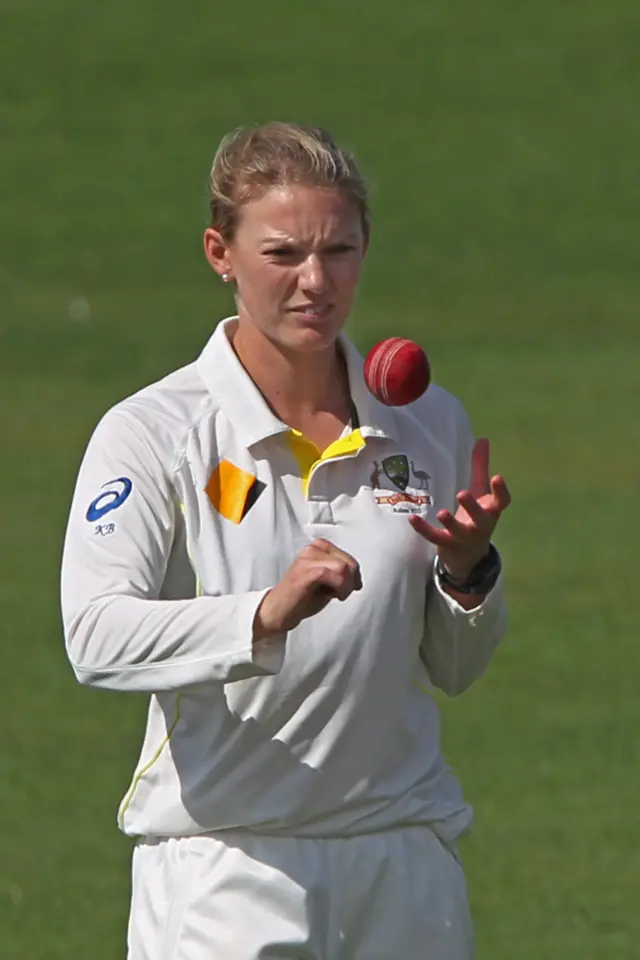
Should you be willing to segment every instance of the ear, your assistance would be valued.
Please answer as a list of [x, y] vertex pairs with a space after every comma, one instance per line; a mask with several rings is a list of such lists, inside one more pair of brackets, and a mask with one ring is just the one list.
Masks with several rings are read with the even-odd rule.
[[220, 231], [212, 227], [205, 229], [203, 240], [205, 255], [207, 260], [215, 272], [220, 276], [226, 274], [231, 280], [231, 266], [229, 256], [229, 248]]
[[370, 240], [370, 224], [363, 225], [363, 245], [362, 252], [363, 260], [366, 255], [368, 251]]

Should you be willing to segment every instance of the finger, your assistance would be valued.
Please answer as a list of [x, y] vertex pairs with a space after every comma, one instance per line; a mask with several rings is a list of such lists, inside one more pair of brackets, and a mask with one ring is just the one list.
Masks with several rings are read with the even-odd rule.
[[307, 542], [303, 548], [299, 551], [299, 556], [303, 556], [306, 558], [312, 558], [316, 557], [320, 554], [327, 555], [331, 553], [333, 546], [330, 542], [321, 538], [320, 538]]
[[329, 552], [333, 549], [334, 545], [329, 541], [323, 538], [318, 538], [309, 542], [309, 547], [314, 548], [325, 553]]
[[362, 581], [359, 568], [354, 569], [341, 559], [333, 557], [327, 557], [321, 561], [313, 564], [310, 574], [310, 579], [317, 583], [328, 583], [334, 588], [346, 591], [347, 596], [351, 591], [362, 588]]
[[326, 539], [321, 538], [312, 542], [311, 546], [316, 547], [323, 555], [327, 555], [341, 560], [347, 564], [353, 570], [358, 569], [359, 565], [357, 560], [351, 555]]
[[361, 590], [363, 585], [361, 571], [359, 565], [354, 568], [346, 564], [345, 565], [333, 567], [332, 568], [345, 584], [349, 585], [349, 592]]
[[438, 512], [437, 518], [445, 529], [449, 532], [454, 539], [460, 541], [465, 541], [471, 536], [476, 537], [478, 532], [475, 525], [471, 526], [467, 526], [461, 522], [448, 511], [443, 510]]
[[478, 497], [490, 492], [489, 471], [490, 445], [489, 440], [485, 438], [480, 438], [475, 443], [472, 451], [471, 460], [471, 471], [470, 490], [474, 497]]
[[469, 491], [461, 491], [457, 496], [458, 503], [462, 506], [469, 517], [478, 529], [484, 532], [492, 529], [495, 523], [495, 517], [481, 505], [478, 502]]
[[497, 502], [500, 512], [506, 509], [511, 504], [511, 496], [504, 478], [500, 475], [496, 475], [491, 478], [491, 490]]
[[452, 542], [453, 538], [449, 531], [434, 526], [423, 518], [417, 515], [411, 515], [409, 518], [409, 523], [416, 532], [429, 542], [437, 546], [449, 546]]
[[329, 589], [333, 592], [337, 599], [344, 601], [354, 592], [355, 586], [353, 576], [349, 570], [345, 570], [339, 572], [332, 568], [320, 568], [315, 583], [315, 590], [324, 590]]
[[324, 576], [329, 573], [339, 579], [334, 582], [341, 582], [347, 578], [355, 582], [356, 572], [343, 559], [324, 553], [317, 552], [313, 554], [298, 558], [291, 567], [292, 584], [297, 585], [297, 589], [312, 590], [317, 583], [321, 582]]

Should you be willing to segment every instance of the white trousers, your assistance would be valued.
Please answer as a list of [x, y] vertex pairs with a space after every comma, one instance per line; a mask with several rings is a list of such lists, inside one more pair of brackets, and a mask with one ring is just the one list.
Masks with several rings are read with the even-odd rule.
[[128, 960], [470, 960], [473, 956], [472, 934], [464, 875], [459, 862], [429, 828], [415, 827], [380, 834], [340, 839], [307, 839], [226, 833], [177, 839], [145, 839], [134, 850]]

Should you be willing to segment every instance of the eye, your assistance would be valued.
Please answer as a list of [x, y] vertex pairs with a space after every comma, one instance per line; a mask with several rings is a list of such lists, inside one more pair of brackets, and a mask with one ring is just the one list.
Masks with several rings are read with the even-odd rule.
[[325, 252], [330, 255], [339, 255], [353, 251], [356, 249], [355, 245], [346, 243], [337, 243], [333, 244], [326, 248]]
[[266, 255], [274, 257], [278, 259], [290, 259], [294, 257], [299, 253], [295, 248], [285, 246], [268, 249], [265, 251]]

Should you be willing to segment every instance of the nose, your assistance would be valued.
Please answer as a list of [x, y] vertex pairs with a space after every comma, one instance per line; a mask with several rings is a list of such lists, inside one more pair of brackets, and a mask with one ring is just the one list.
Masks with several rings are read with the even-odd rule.
[[301, 265], [301, 271], [300, 278], [303, 289], [313, 292], [319, 293], [324, 289], [326, 281], [326, 274], [324, 265], [321, 259], [317, 254], [313, 253], [308, 256]]

